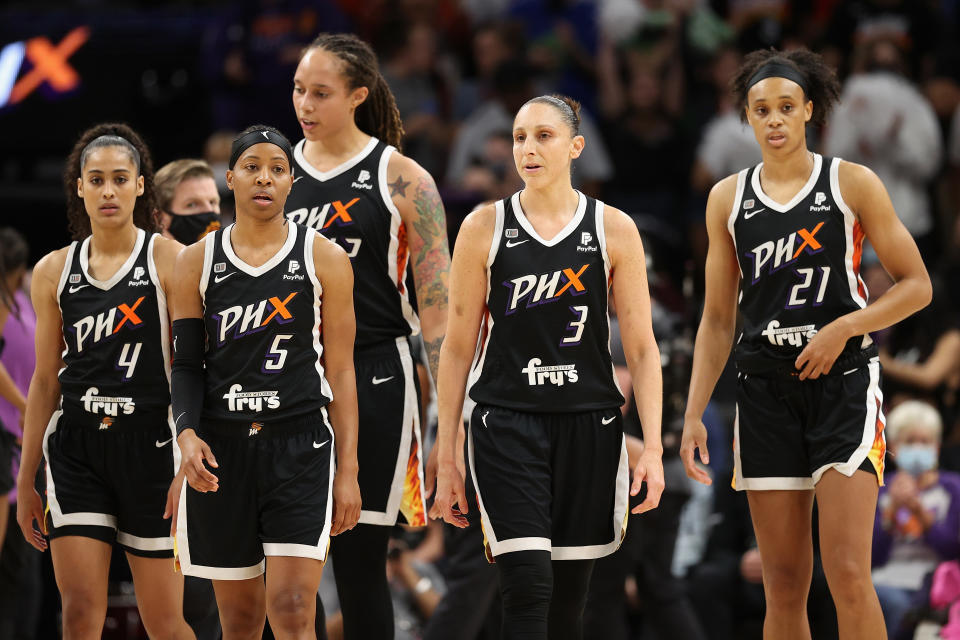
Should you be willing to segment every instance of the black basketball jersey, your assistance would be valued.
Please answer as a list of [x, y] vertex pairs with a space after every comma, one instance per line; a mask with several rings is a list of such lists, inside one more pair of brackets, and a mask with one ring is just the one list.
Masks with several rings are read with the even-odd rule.
[[168, 419], [170, 402], [169, 383], [169, 324], [165, 296], [159, 281], [153, 253], [157, 235], [138, 229], [136, 242], [128, 260], [106, 281], [97, 280], [88, 273], [90, 237], [70, 244], [58, 287], [58, 300], [61, 313], [65, 349], [63, 353], [64, 367], [59, 374], [63, 410], [67, 415], [79, 420], [101, 419], [103, 425], [110, 426], [115, 420], [127, 417], [164, 421]]
[[[782, 206], [765, 195], [760, 186], [760, 165], [739, 172], [736, 198], [728, 220], [728, 229], [735, 242], [741, 275], [739, 306], [743, 321], [735, 352], [738, 365], [745, 370], [762, 370], [792, 363], [818, 330], [838, 317], [866, 306], [868, 293], [859, 273], [864, 233], [858, 220], [843, 200], [838, 184], [839, 159], [814, 155], [814, 167], [808, 182], [789, 203]], [[868, 335], [849, 340], [843, 353], [853, 353], [872, 343]]]
[[272, 258], [257, 268], [244, 263], [234, 252], [230, 240], [233, 225], [206, 235], [200, 292], [203, 299], [206, 334], [204, 417], [219, 420], [283, 420], [317, 412], [332, 400], [332, 393], [324, 376], [320, 336], [322, 287], [314, 272], [313, 246], [318, 236], [316, 232], [293, 223], [287, 223], [288, 235], [284, 244]]
[[470, 397], [477, 402], [529, 412], [573, 412], [620, 407], [625, 401], [614, 376], [609, 344], [608, 287], [610, 271], [603, 226], [604, 204], [582, 194], [575, 214], [567, 226], [550, 241], [543, 240], [523, 214], [518, 193], [496, 204], [496, 226], [487, 261], [488, 292], [479, 350], [470, 377]]
[[407, 274], [409, 255], [406, 227], [390, 195], [386, 181], [388, 162], [395, 149], [372, 137], [366, 147], [350, 160], [327, 172], [317, 171], [303, 156], [304, 140], [294, 148], [294, 185], [286, 203], [286, 215], [291, 220], [317, 230], [347, 251], [354, 269], [354, 303], [356, 314], [356, 348], [361, 348], [419, 332], [419, 321], [411, 305]]

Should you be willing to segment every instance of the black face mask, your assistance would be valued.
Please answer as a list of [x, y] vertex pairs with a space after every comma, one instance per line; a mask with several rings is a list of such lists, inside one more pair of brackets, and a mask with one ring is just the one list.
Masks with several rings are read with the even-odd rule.
[[209, 233], [221, 227], [218, 214], [211, 211], [194, 214], [184, 215], [171, 215], [168, 231], [176, 240], [185, 245], [189, 245], [199, 240]]

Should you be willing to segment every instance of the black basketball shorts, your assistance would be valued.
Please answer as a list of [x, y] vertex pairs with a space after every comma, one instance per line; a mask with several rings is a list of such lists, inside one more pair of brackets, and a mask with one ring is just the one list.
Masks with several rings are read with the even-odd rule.
[[174, 541], [170, 534], [170, 521], [163, 519], [167, 493], [179, 461], [172, 420], [144, 419], [133, 416], [105, 417], [99, 422], [81, 417], [75, 419], [59, 410], [52, 415], [43, 439], [43, 450], [46, 463], [46, 518], [47, 532], [51, 538], [75, 535], [118, 544], [134, 556], [173, 558]]
[[359, 483], [363, 502], [360, 523], [391, 526], [399, 522], [413, 526], [424, 526], [426, 522], [420, 418], [419, 385], [407, 338], [403, 337], [356, 352], [355, 361], [359, 415], [359, 435], [358, 439]]
[[882, 486], [886, 446], [880, 385], [881, 369], [877, 356], [858, 366], [846, 370], [835, 366], [829, 375], [801, 381], [796, 375], [782, 374], [760, 375], [738, 373], [737, 411], [734, 429], [734, 488], [738, 490], [811, 490], [827, 470], [833, 468], [849, 477], [858, 469], [874, 472]]
[[265, 571], [266, 556], [302, 557], [325, 561], [329, 544], [333, 504], [332, 492], [335, 469], [334, 434], [325, 408], [319, 414], [285, 422], [201, 422], [197, 435], [208, 444], [219, 466], [209, 470], [220, 479], [217, 492], [198, 493], [185, 482], [180, 497], [176, 537], [178, 558], [184, 575], [219, 580], [242, 580], [257, 577]]
[[533, 550], [549, 551], [553, 560], [577, 560], [603, 557], [617, 550], [626, 532], [629, 496], [629, 471], [620, 409], [612, 409], [575, 413], [525, 413], [478, 403], [471, 415], [468, 438], [468, 459], [477, 495], [488, 561], [503, 553]]

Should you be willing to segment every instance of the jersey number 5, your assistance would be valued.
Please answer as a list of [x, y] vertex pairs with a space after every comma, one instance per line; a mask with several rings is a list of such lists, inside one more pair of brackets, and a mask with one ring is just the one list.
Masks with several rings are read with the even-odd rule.
[[282, 371], [284, 366], [288, 351], [287, 349], [280, 348], [280, 344], [292, 338], [293, 334], [278, 334], [275, 338], [270, 348], [267, 352], [262, 368], [265, 373], [272, 373]]

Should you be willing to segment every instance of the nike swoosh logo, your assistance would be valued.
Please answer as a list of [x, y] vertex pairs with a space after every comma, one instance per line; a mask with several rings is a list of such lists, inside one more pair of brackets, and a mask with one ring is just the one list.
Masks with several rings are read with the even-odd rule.
[[326, 441], [322, 443], [313, 442], [313, 448], [318, 449], [322, 447], [328, 443], [328, 441]]
[[215, 276], [215, 278], [214, 279], [216, 283], [219, 283], [233, 275], [234, 275], [238, 272], [231, 272], [231, 273], [221, 276]]
[[601, 418], [603, 419], [601, 421], [603, 425], [607, 425], [613, 422], [616, 418], [616, 416], [611, 416], [613, 417], [605, 418]]
[[744, 213], [744, 219], [748, 219], [759, 213], [765, 211], [765, 208], [760, 208], [762, 209], [759, 209], [747, 212]]
[[69, 293], [74, 293], [84, 288], [85, 287], [89, 286], [89, 284], [82, 284], [84, 285], [75, 286], [71, 286], [69, 289]]
[[489, 428], [488, 427], [486, 420], [487, 416], [489, 413], [489, 411], [486, 411], [482, 416], [482, 421], [485, 428]]
[[159, 441], [159, 440], [154, 443], [157, 448], [161, 448], [165, 446], [170, 443], [173, 439], [172, 437], [162, 442]]
[[175, 420], [175, 426], [177, 425], [179, 421], [186, 413], [187, 412], [182, 412]]
[[522, 244], [529, 241], [529, 239], [525, 239], [524, 240], [516, 241], [507, 240], [506, 245], [507, 248], [511, 248]]
[[389, 376], [391, 377], [381, 378], [373, 377], [372, 382], [374, 385], [378, 385], [393, 379], [396, 376]]

